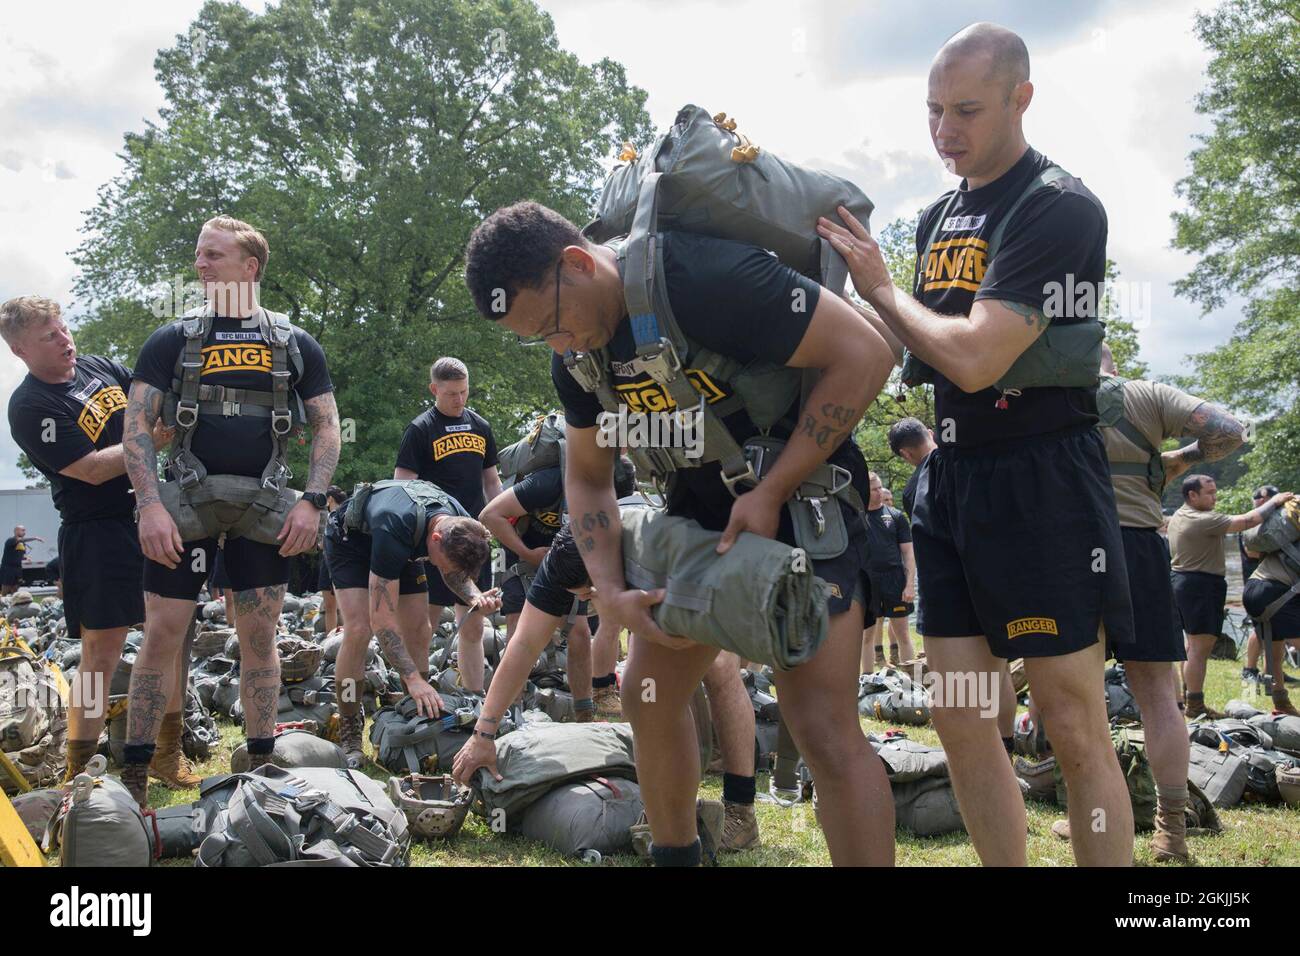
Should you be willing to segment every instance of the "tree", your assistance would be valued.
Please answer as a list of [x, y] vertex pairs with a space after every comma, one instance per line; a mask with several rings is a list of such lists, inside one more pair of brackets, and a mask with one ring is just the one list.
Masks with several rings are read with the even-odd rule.
[[27, 488], [49, 488], [49, 482], [36, 467], [25, 452], [20, 452], [17, 461], [19, 469], [28, 481]]
[[[390, 475], [405, 424], [428, 403], [428, 367], [438, 355], [453, 354], [471, 366], [472, 401], [506, 443], [537, 411], [555, 405], [547, 351], [518, 349], [513, 338], [478, 315], [463, 284], [463, 247], [473, 227], [495, 208], [529, 197], [585, 222], [608, 159], [624, 139], [644, 145], [651, 137], [644, 92], [627, 84], [623, 67], [607, 58], [587, 67], [558, 47], [552, 19], [529, 0], [285, 0], [256, 15], [238, 4], [212, 1], [203, 7], [188, 35], [157, 55], [154, 65], [166, 99], [160, 122], [125, 136], [124, 173], [102, 188], [74, 258], [82, 270], [75, 292], [90, 308], [79, 329], [83, 346], [131, 362], [149, 332], [181, 310], [159, 294], [192, 277], [192, 247], [204, 220], [223, 212], [251, 222], [266, 234], [272, 251], [261, 294], [267, 307], [283, 310], [321, 342], [329, 361], [348, 444], [337, 475], [338, 484]], [[292, 453], [305, 474], [305, 448]]]
[[1227, 507], [1242, 507], [1252, 486], [1269, 483], [1300, 491], [1300, 294], [1300, 124], [1300, 7], [1292, 0], [1230, 0], [1211, 13], [1195, 17], [1196, 36], [1212, 51], [1208, 87], [1197, 97], [1197, 111], [1212, 118], [1213, 129], [1190, 154], [1191, 173], [1177, 184], [1188, 210], [1174, 214], [1176, 247], [1200, 254], [1194, 270], [1176, 284], [1177, 293], [1201, 304], [1206, 311], [1222, 307], [1231, 293], [1246, 298], [1245, 313], [1225, 346], [1192, 357], [1200, 392], [1251, 419], [1252, 441], [1244, 457], [1247, 475], [1221, 498]]
[[1145, 378], [1149, 371], [1148, 364], [1139, 360], [1138, 355], [1140, 347], [1135, 326], [1132, 319], [1119, 312], [1120, 304], [1111, 292], [1120, 274], [1115, 262], [1107, 257], [1105, 268], [1105, 290], [1102, 297], [1100, 313], [1106, 324], [1105, 340], [1110, 349], [1119, 376], [1132, 379]]

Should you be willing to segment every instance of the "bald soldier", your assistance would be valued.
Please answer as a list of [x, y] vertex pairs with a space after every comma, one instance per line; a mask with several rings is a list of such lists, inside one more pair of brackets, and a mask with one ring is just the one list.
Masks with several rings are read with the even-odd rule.
[[[930, 204], [918, 224], [913, 296], [895, 286], [876, 242], [846, 210], [818, 225], [848, 262], [855, 288], [920, 364], [911, 380], [934, 384], [937, 447], [919, 466], [912, 528], [918, 573], [919, 625], [932, 670], [954, 688], [974, 674], [999, 672], [1004, 660], [1021, 657], [1068, 787], [1074, 856], [1080, 865], [1131, 865], [1133, 844], [1132, 806], [1111, 742], [1102, 687], [1105, 637], [1127, 644], [1133, 628], [1123, 547], [1095, 403], [1101, 328], [1086, 295], [1061, 305], [1051, 290], [1102, 290], [1108, 221], [1102, 204], [1083, 184], [1027, 144], [1022, 126], [1033, 97], [1027, 48], [1019, 37], [1002, 27], [978, 22], [946, 41], [930, 68], [927, 102], [932, 142], [950, 171], [964, 178], [959, 187]], [[975, 847], [985, 865], [1024, 865], [1027, 815], [998, 731], [997, 718], [956, 692], [933, 708], [963, 817]], [[1068, 383], [1024, 370], [1054, 364], [1059, 338], [1091, 340], [1091, 359], [1068, 359]]]

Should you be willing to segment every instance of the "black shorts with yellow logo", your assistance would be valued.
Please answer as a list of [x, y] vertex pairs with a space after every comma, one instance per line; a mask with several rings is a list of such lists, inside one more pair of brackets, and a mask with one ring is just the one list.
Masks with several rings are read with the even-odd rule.
[[902, 595], [907, 583], [906, 570], [875, 573], [870, 575], [872, 590], [869, 602], [876, 617], [891, 618], [907, 618], [915, 609], [914, 603], [903, 600]]
[[926, 638], [984, 635], [994, 655], [1004, 658], [1062, 656], [1093, 645], [1103, 622], [1111, 642], [1125, 645], [1133, 642], [1133, 619], [1123, 545], [1103, 442], [1093, 427], [1077, 427], [998, 446], [939, 447], [919, 467], [912, 527], [919, 582], [918, 631]]

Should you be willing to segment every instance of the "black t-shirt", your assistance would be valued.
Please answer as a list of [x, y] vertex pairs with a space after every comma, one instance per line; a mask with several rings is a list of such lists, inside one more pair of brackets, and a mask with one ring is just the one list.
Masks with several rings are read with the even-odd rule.
[[[1099, 294], [1105, 274], [1107, 218], [1101, 203], [1077, 178], [1068, 177], [1038, 190], [1022, 204], [1007, 227], [993, 261], [985, 263], [984, 249], [997, 225], [1028, 183], [1051, 162], [1032, 148], [1001, 178], [976, 190], [963, 188], [936, 236], [934, 250], [921, 248], [953, 193], [945, 193], [922, 213], [917, 230], [917, 265], [913, 295], [929, 309], [940, 314], [968, 315], [976, 299], [991, 299], [1028, 305], [1058, 314], [1052, 321], [1059, 324], [1088, 320], [1080, 290], [1090, 287]], [[1005, 442], [1097, 422], [1095, 388], [1035, 388], [1007, 398], [1007, 408], [996, 407], [1001, 394], [995, 387], [968, 395], [937, 371], [935, 386], [936, 439], [941, 443], [966, 447]], [[1063, 301], [1071, 302], [1072, 315], [1061, 315]]]
[[[216, 317], [202, 347], [204, 365], [200, 375], [200, 384], [271, 392], [272, 349], [260, 332], [256, 320]], [[270, 417], [228, 416], [201, 414], [192, 436], [191, 451], [203, 462], [209, 473], [259, 477], [270, 459], [273, 449]], [[183, 353], [185, 338], [180, 321], [161, 326], [145, 341], [135, 367], [134, 378], [169, 393], [178, 357]], [[304, 402], [333, 390], [323, 350], [311, 335], [294, 325], [292, 332], [303, 360], [300, 378], [291, 359], [289, 365], [291, 387]]]
[[880, 508], [866, 512], [870, 549], [870, 571], [874, 574], [890, 574], [901, 570], [905, 567], [899, 545], [912, 542], [912, 537], [907, 519], [898, 509], [883, 504]]
[[[557, 466], [532, 472], [515, 483], [512, 488], [520, 505], [528, 511], [529, 520], [521, 539], [530, 548], [549, 547], [562, 524], [564, 486], [561, 469]], [[508, 565], [513, 564], [517, 557], [507, 550]]]
[[78, 356], [72, 381], [49, 385], [28, 374], [12, 395], [8, 410], [10, 429], [18, 445], [50, 483], [54, 503], [64, 522], [122, 516], [133, 512], [130, 480], [123, 474], [96, 486], [58, 473], [95, 451], [121, 444], [131, 373], [123, 365], [98, 356]]
[[4, 546], [3, 557], [0, 561], [0, 566], [9, 569], [21, 569], [26, 547], [25, 543], [14, 537], [9, 537], [6, 541]]
[[[667, 295], [681, 331], [699, 345], [744, 363], [762, 359], [783, 366], [804, 339], [822, 288], [757, 246], [685, 233], [664, 233], [663, 256]], [[734, 500], [721, 481], [718, 461], [681, 471], [668, 509], [680, 514], [684, 506], [703, 526], [720, 531], [726, 524]], [[631, 412], [661, 411], [675, 407], [666, 392], [646, 375], [621, 366], [636, 355], [630, 322], [624, 317], [608, 346], [612, 369], [612, 386]], [[555, 355], [552, 364], [552, 378], [565, 411], [566, 422], [576, 428], [593, 428], [602, 409], [595, 395], [585, 392]], [[828, 460], [853, 472], [855, 485], [864, 496], [866, 468], [855, 442], [844, 441], [833, 451]], [[712, 404], [733, 394], [731, 385], [691, 368], [686, 371]], [[739, 444], [759, 433], [742, 407], [722, 420]], [[798, 417], [798, 398], [771, 431], [774, 438], [788, 438]], [[792, 309], [796, 290], [803, 290], [803, 311]]]
[[1236, 535], [1240, 556], [1243, 582], [1247, 581], [1258, 567], [1261, 562], [1261, 559], [1252, 558], [1247, 555], [1247, 550], [1243, 538], [1243, 532]]
[[919, 466], [913, 469], [913, 471], [903, 489], [901, 496], [905, 512], [909, 520], [910, 520], [913, 513], [919, 475]]
[[453, 499], [446, 508], [435, 504], [420, 506], [401, 487], [392, 486], [372, 491], [366, 504], [365, 518], [370, 530], [371, 545], [370, 570], [376, 575], [393, 580], [397, 580], [408, 562], [427, 558], [427, 530], [429, 519], [440, 514], [471, 516]]
[[477, 516], [486, 504], [483, 486], [483, 471], [498, 463], [497, 447], [491, 428], [484, 418], [467, 407], [458, 419], [445, 415], [434, 406], [415, 418], [406, 429], [397, 457], [396, 467], [414, 471], [420, 479], [430, 481], [454, 496], [472, 515]]

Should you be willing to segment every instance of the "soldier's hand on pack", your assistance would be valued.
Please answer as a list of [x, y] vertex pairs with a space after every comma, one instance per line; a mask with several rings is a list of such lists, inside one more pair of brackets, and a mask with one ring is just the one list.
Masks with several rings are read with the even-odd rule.
[[1287, 491], [1289, 492], [1280, 492], [1273, 496], [1270, 502], [1274, 507], [1280, 507], [1295, 497], [1295, 493]]
[[469, 786], [478, 768], [486, 768], [497, 782], [504, 779], [498, 770], [495, 744], [493, 740], [481, 736], [476, 732], [471, 738], [459, 751], [454, 760], [452, 771], [453, 778], [463, 785]]
[[141, 549], [147, 558], [170, 569], [174, 569], [179, 565], [184, 547], [184, 543], [171, 516], [160, 502], [154, 502], [140, 509], [138, 520], [138, 530]]
[[320, 513], [310, 502], [301, 499], [290, 511], [276, 539], [283, 543], [278, 553], [283, 557], [288, 557], [308, 551], [315, 546], [319, 529]]
[[740, 496], [732, 504], [729, 520], [716, 548], [717, 554], [726, 554], [735, 543], [740, 533], [747, 531], [771, 539], [775, 537], [779, 528], [781, 502], [765, 491], [761, 484], [755, 489]]
[[844, 258], [856, 292], [864, 299], [871, 301], [871, 294], [880, 287], [892, 285], [893, 281], [878, 245], [866, 229], [846, 207], [840, 205], [837, 209], [842, 224], [820, 216], [817, 226], [818, 233], [830, 242], [833, 248]]
[[435, 689], [417, 673], [415, 677], [407, 680], [406, 684], [408, 693], [416, 703], [417, 712], [420, 716], [431, 717], [438, 717], [445, 709], [442, 699]]
[[155, 449], [159, 449], [171, 443], [175, 434], [175, 429], [164, 424], [163, 420], [160, 418], [156, 420], [152, 429], [152, 439]]
[[670, 649], [679, 650], [689, 647], [693, 642], [684, 638], [671, 636], [662, 631], [655, 622], [650, 610], [656, 604], [662, 602], [667, 592], [663, 589], [650, 590], [625, 589], [611, 594], [601, 594], [598, 598], [598, 607], [603, 622], [607, 620], [619, 630], [626, 629], [632, 634]]

